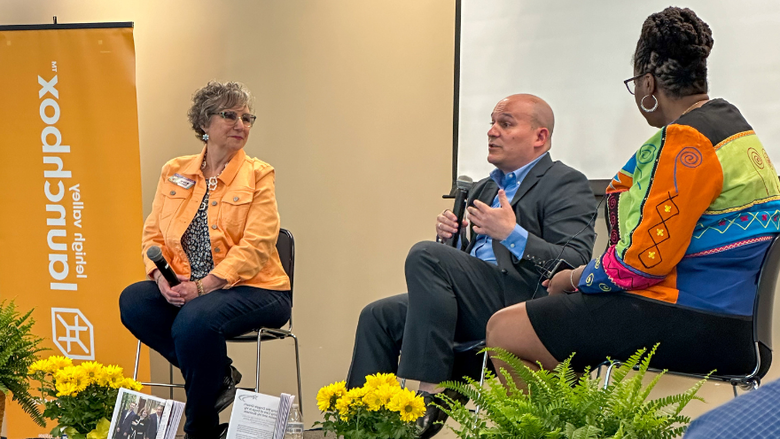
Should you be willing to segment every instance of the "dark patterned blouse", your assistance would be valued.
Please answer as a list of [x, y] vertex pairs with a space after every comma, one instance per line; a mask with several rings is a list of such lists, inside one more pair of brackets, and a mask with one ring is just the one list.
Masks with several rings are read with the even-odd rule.
[[190, 281], [202, 279], [208, 275], [214, 267], [211, 249], [210, 237], [208, 227], [208, 220], [207, 209], [209, 198], [208, 187], [199, 209], [189, 226], [182, 236], [182, 246], [190, 262], [191, 272]]

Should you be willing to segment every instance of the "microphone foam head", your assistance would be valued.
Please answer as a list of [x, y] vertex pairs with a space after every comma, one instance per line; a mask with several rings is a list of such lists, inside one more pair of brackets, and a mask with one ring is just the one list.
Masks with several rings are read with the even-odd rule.
[[473, 182], [472, 178], [466, 175], [462, 175], [457, 178], [456, 185], [457, 188], [462, 189], [468, 190], [472, 187], [473, 183]]
[[159, 261], [163, 259], [163, 255], [161, 250], [159, 246], [151, 246], [147, 251], [147, 256], [150, 260], [155, 261]]

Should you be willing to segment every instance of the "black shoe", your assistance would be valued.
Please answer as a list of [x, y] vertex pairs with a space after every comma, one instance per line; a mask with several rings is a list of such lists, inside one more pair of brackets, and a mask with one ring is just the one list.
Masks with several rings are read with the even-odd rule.
[[242, 375], [238, 372], [236, 368], [231, 365], [228, 373], [223, 380], [222, 387], [215, 404], [215, 408], [218, 413], [221, 412], [229, 406], [234, 400], [236, 393], [236, 385], [241, 382]]
[[[426, 407], [426, 413], [417, 420], [416, 424], [418, 429], [417, 434], [420, 439], [427, 439], [432, 437], [438, 433], [443, 427], [449, 415], [431, 403], [435, 403], [447, 407], [447, 403], [436, 396], [439, 394], [433, 394], [423, 391], [418, 391], [418, 394], [423, 396]], [[469, 401], [467, 397], [451, 389], [445, 389], [442, 393], [451, 398], [464, 404]]]

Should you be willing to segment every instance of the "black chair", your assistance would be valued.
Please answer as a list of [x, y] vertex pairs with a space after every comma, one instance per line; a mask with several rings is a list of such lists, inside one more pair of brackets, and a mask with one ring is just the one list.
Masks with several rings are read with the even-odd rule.
[[[245, 343], [250, 342], [256, 343], [257, 352], [256, 357], [256, 383], [254, 388], [241, 388], [259, 392], [261, 347], [263, 342], [292, 338], [294, 342], [297, 376], [298, 400], [302, 402], [301, 381], [301, 375], [298, 340], [292, 331], [293, 327], [292, 314], [285, 328], [267, 328], [261, 327], [242, 335], [228, 339], [227, 342]], [[283, 267], [290, 280], [290, 293], [292, 298], [294, 275], [295, 249], [294, 238], [291, 232], [285, 229], [280, 229], [276, 247]], [[169, 375], [170, 383], [141, 383], [146, 386], [165, 387], [170, 388], [170, 398], [173, 399], [173, 388], [184, 388], [183, 384], [173, 384], [173, 366], [169, 364]], [[133, 377], [137, 378], [141, 347], [141, 341], [138, 340]], [[303, 412], [302, 403], [299, 409]]]
[[[754, 390], [758, 388], [762, 379], [769, 370], [772, 360], [772, 326], [775, 289], [780, 269], [780, 235], [774, 238], [762, 264], [757, 284], [757, 288], [753, 311], [753, 342], [756, 355], [756, 362], [752, 371], [743, 375], [712, 375], [708, 378], [712, 380], [730, 383], [733, 387], [734, 397], [738, 395], [737, 390], [738, 386], [744, 390]], [[608, 366], [605, 376], [604, 387], [608, 386], [613, 368], [620, 365], [619, 361], [610, 363], [604, 363], [597, 368], [600, 376], [601, 366]], [[699, 379], [703, 379], [706, 375], [668, 371], [669, 374]], [[656, 373], [660, 370], [650, 368]]]

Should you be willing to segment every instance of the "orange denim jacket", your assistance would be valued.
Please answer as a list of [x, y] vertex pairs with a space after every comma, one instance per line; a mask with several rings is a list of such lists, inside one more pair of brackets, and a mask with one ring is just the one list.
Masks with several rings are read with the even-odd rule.
[[[281, 264], [276, 248], [276, 243], [280, 227], [280, 223], [275, 196], [274, 171], [270, 165], [260, 160], [248, 156], [241, 149], [229, 162], [218, 179], [217, 189], [210, 193], [208, 207], [208, 223], [214, 268], [210, 273], [228, 282], [224, 288], [240, 285], [283, 291], [290, 289], [290, 282]], [[182, 247], [181, 238], [195, 216], [207, 189], [207, 182], [200, 170], [205, 148], [200, 154], [178, 157], [164, 164], [153, 203], [152, 211], [145, 221], [142, 242], [146, 273], [151, 274], [157, 266], [145, 256], [149, 246], [156, 245], [161, 248], [166, 259], [176, 273], [189, 276], [191, 271], [188, 258]], [[175, 173], [194, 181], [194, 185], [187, 189], [169, 180]]]

